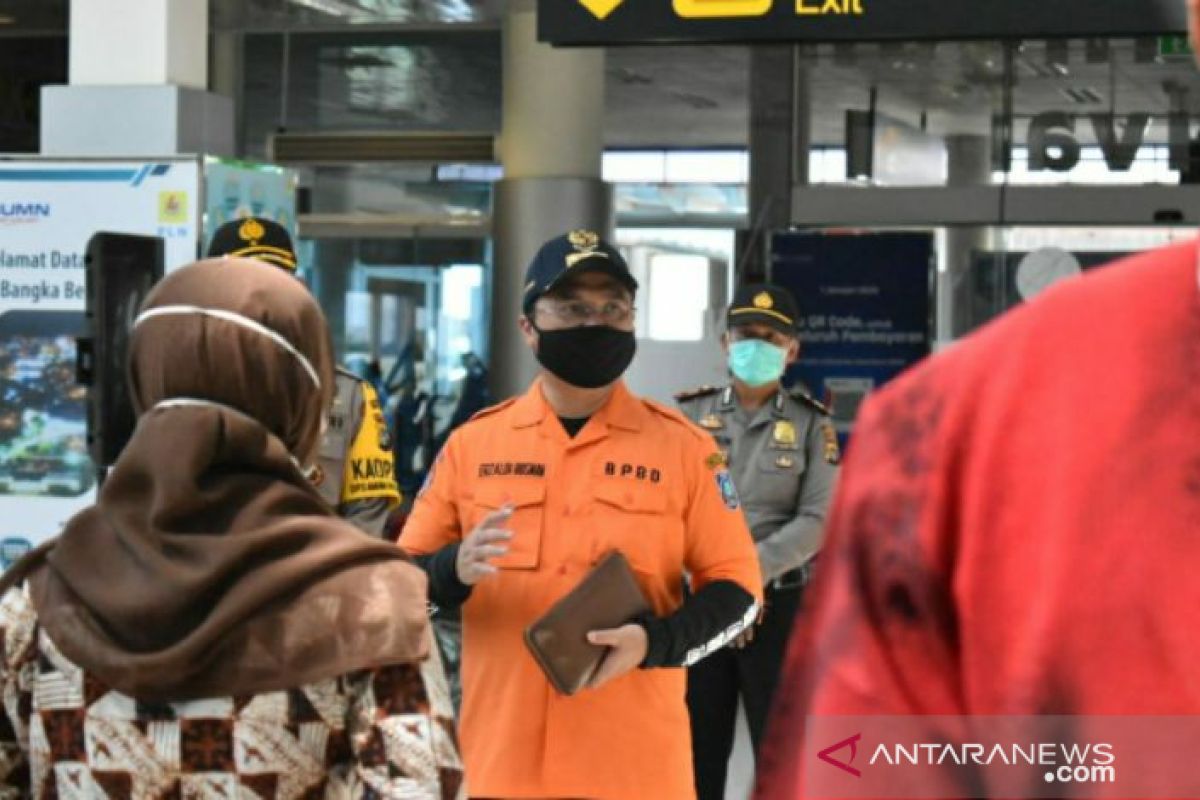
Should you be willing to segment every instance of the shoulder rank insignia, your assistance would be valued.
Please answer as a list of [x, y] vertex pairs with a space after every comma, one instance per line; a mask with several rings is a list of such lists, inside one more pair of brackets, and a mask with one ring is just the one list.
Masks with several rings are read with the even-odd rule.
[[797, 432], [794, 424], [789, 420], [779, 420], [775, 422], [772, 434], [772, 446], [777, 449], [798, 449], [798, 441]]
[[679, 392], [674, 395], [674, 399], [678, 402], [687, 402], [696, 399], [713, 395], [720, 391], [719, 387], [704, 386], [695, 389]]
[[815, 399], [805, 391], [800, 389], [794, 389], [788, 393], [791, 397], [802, 404], [807, 406], [821, 414], [827, 416], [832, 416], [832, 411], [828, 406], [820, 402]]

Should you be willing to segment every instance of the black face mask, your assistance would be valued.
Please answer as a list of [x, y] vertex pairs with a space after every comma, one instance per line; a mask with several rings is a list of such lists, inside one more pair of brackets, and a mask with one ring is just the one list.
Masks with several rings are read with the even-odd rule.
[[627, 369], [632, 361], [636, 348], [635, 333], [601, 325], [546, 331], [538, 329], [539, 338], [536, 356], [540, 364], [551, 373], [572, 386], [589, 389], [606, 386], [616, 381]]

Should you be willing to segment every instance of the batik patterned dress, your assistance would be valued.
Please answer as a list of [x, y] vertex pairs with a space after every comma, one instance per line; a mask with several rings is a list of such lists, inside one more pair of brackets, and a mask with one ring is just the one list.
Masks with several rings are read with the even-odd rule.
[[455, 736], [452, 710], [436, 652], [422, 665], [399, 665], [364, 671], [285, 691], [149, 705], [106, 687], [62, 655], [40, 626], [26, 586], [19, 586], [0, 597], [1, 680], [3, 707], [0, 717], [0, 797], [166, 800], [170, 798], [273, 800], [296, 798], [402, 798], [448, 800], [464, 796], [463, 776]]

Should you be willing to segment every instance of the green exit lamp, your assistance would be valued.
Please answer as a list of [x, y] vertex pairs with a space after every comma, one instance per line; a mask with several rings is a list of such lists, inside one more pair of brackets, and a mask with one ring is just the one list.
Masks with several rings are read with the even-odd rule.
[[1184, 35], [1172, 35], [1158, 37], [1158, 54], [1160, 58], [1167, 59], [1175, 59], [1189, 57], [1193, 56], [1193, 50], [1190, 44], [1188, 37]]

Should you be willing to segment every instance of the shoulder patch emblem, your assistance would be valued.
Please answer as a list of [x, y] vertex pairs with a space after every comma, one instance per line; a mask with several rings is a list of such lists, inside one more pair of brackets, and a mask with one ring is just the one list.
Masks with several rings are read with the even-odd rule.
[[836, 465], [840, 464], [840, 449], [836, 433], [832, 424], [825, 422], [822, 426], [822, 431], [824, 439], [824, 458], [829, 464]]
[[721, 468], [715, 475], [716, 481], [723, 501], [727, 508], [731, 510], [737, 510], [740, 505], [740, 499], [737, 492], [731, 475], [727, 469]]

